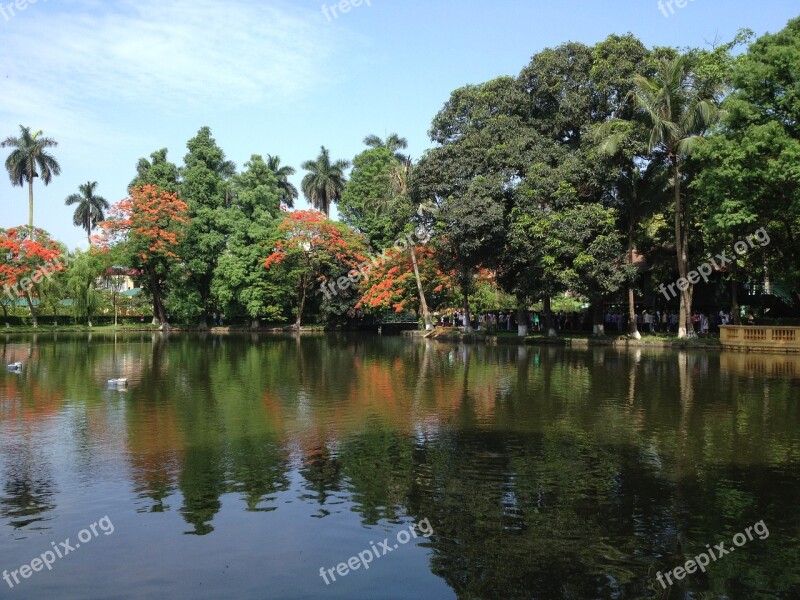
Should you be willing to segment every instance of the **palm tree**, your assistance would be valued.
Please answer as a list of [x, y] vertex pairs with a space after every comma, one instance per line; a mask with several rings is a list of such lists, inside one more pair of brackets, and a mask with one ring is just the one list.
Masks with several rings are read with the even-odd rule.
[[97, 224], [105, 219], [105, 212], [110, 206], [108, 201], [104, 197], [94, 195], [94, 191], [97, 186], [97, 182], [88, 182], [79, 186], [80, 193], [76, 193], [72, 194], [66, 198], [65, 203], [68, 207], [77, 203], [73, 218], [74, 226], [81, 227], [86, 230], [89, 244], [91, 247], [91, 232], [96, 228]]
[[407, 163], [410, 158], [398, 151], [407, 148], [408, 144], [407, 140], [395, 133], [392, 133], [387, 136], [386, 140], [382, 140], [379, 136], [372, 134], [365, 137], [362, 143], [371, 148], [384, 148], [392, 152], [396, 159], [402, 163]]
[[[678, 271], [681, 278], [686, 279], [688, 270], [690, 221], [688, 200], [684, 199], [681, 192], [683, 174], [682, 167], [686, 160], [704, 140], [704, 134], [720, 120], [720, 110], [718, 106], [719, 86], [712, 84], [702, 87], [697, 84], [696, 74], [692, 70], [686, 55], [662, 60], [654, 76], [650, 77], [638, 75], [633, 78], [634, 89], [631, 93], [637, 114], [634, 118], [641, 117], [647, 129], [645, 146], [648, 160], [666, 159], [666, 165], [670, 168], [674, 201], [674, 229]], [[695, 337], [695, 332], [691, 323], [693, 286], [689, 283], [685, 290], [681, 290], [678, 338]], [[598, 129], [598, 138], [606, 138], [601, 145], [606, 152], [615, 153], [625, 135], [614, 134], [615, 123], [611, 120]]]
[[12, 185], [22, 187], [27, 181], [29, 190], [29, 226], [33, 231], [33, 182], [35, 177], [40, 177], [44, 185], [48, 185], [54, 176], [60, 175], [61, 171], [60, 165], [52, 155], [47, 152], [47, 148], [57, 147], [57, 142], [50, 138], [42, 137], [42, 130], [31, 134], [30, 128], [20, 125], [20, 137], [10, 136], [0, 143], [0, 147], [14, 148], [5, 161], [5, 167], [9, 175]]
[[281, 200], [288, 208], [293, 208], [294, 204], [294, 200], [298, 198], [298, 191], [294, 185], [289, 182], [288, 178], [295, 174], [295, 169], [290, 166], [280, 166], [280, 157], [277, 155], [271, 155], [267, 154], [267, 166], [278, 179], [278, 187], [283, 193]]
[[[688, 270], [689, 234], [690, 224], [688, 199], [685, 203], [681, 195], [682, 165], [704, 139], [703, 134], [721, 119], [716, 97], [718, 90], [698, 89], [686, 55], [675, 58], [663, 60], [654, 77], [635, 76], [634, 81], [635, 87], [633, 93], [635, 103], [650, 129], [649, 133], [648, 150], [665, 154], [672, 171], [672, 184], [674, 196], [674, 227], [678, 270], [681, 278], [686, 279]], [[689, 284], [685, 290], [681, 290], [681, 305], [678, 338], [694, 337], [695, 333], [691, 322], [693, 285]]]
[[301, 184], [302, 191], [313, 207], [324, 212], [326, 216], [330, 216], [330, 207], [332, 203], [338, 203], [346, 184], [345, 170], [350, 167], [350, 162], [345, 160], [338, 160], [332, 163], [330, 157], [329, 150], [322, 146], [320, 155], [313, 161], [307, 161], [302, 164], [302, 168], [309, 172], [304, 177]]

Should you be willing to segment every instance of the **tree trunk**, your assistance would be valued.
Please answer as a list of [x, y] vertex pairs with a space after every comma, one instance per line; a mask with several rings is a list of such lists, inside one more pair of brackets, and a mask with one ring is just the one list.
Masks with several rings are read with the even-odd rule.
[[526, 304], [524, 300], [519, 300], [517, 312], [517, 321], [518, 337], [526, 337], [528, 334], [528, 317]]
[[414, 274], [418, 291], [420, 303], [420, 307], [423, 317], [426, 332], [434, 329], [431, 319], [430, 314], [420, 276], [418, 266], [415, 249], [413, 245], [409, 243], [410, 254], [412, 262]]
[[[674, 219], [677, 261], [680, 278], [686, 280], [688, 269], [688, 208], [684, 211], [681, 199], [680, 168], [679, 159], [676, 154], [673, 158], [673, 176], [675, 207]], [[680, 309], [678, 329], [678, 338], [697, 337], [691, 320], [692, 286], [687, 280], [687, 289], [681, 290], [680, 299]]]
[[641, 335], [638, 329], [635, 308], [635, 293], [633, 287], [628, 287], [628, 299], [629, 307], [628, 311], [629, 329], [630, 338], [637, 340], [641, 340]]
[[552, 311], [551, 304], [551, 298], [548, 296], [546, 296], [543, 301], [543, 309], [544, 315], [545, 329], [547, 333], [547, 337], [557, 337], [557, 333], [554, 328]]
[[306, 297], [306, 282], [305, 275], [302, 275], [300, 281], [300, 299], [298, 308], [298, 312], [295, 324], [295, 329], [299, 330], [301, 326], [302, 316], [304, 308]]
[[[636, 319], [635, 306], [635, 291], [632, 284], [628, 286], [628, 318], [629, 334], [632, 339], [639, 340], [641, 339], [641, 334], [639, 333]], [[629, 225], [628, 236], [628, 254], [629, 264], [633, 265], [634, 261], [633, 254], [634, 254], [633, 241], [633, 231], [632, 226]]]
[[604, 307], [602, 299], [596, 299], [592, 306], [593, 320], [593, 336], [605, 336], [604, 313]]
[[34, 306], [30, 295], [30, 291], [25, 291], [25, 297], [28, 304], [34, 328], [38, 328], [38, 323], [36, 311]]
[[33, 206], [34, 208], [33, 199], [33, 178], [30, 178], [28, 182], [29, 192], [29, 223], [31, 230], [31, 239], [33, 239], [34, 233], [33, 229], [34, 227], [34, 215]]
[[462, 284], [463, 301], [464, 319], [464, 329], [465, 333], [472, 333], [473, 331], [471, 320], [471, 315], [469, 307], [469, 295], [468, 284], [464, 283], [466, 284]]
[[154, 324], [160, 324], [164, 329], [169, 327], [166, 314], [161, 297], [161, 293], [157, 275], [155, 271], [152, 267], [148, 268], [149, 273], [153, 298]]

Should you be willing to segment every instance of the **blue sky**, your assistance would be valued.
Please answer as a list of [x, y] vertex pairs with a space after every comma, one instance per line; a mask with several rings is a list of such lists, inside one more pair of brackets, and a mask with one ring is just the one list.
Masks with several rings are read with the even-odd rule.
[[[374, 0], [327, 19], [320, 0], [285, 2], [270, 0], [40, 0], [10, 14], [9, 0], [0, 0], [0, 49], [0, 139], [17, 133], [21, 123], [60, 141], [55, 152], [64, 172], [48, 187], [35, 188], [35, 223], [72, 247], [86, 247], [85, 235], [72, 225], [72, 211], [63, 201], [85, 181], [99, 181], [98, 192], [112, 202], [123, 198], [138, 158], [166, 146], [171, 160], [181, 164], [187, 140], [206, 124], [229, 158], [241, 167], [251, 154], [276, 154], [299, 172], [299, 163], [316, 156], [322, 143], [330, 148], [334, 158], [351, 158], [361, 150], [364, 135], [397, 132], [410, 140], [409, 152], [417, 158], [430, 145], [427, 134], [431, 120], [455, 88], [508, 74], [517, 75], [534, 53], [570, 40], [593, 44], [613, 33], [634, 32], [646, 45], [699, 46], [731, 38], [742, 26], [761, 34], [780, 30], [790, 18], [800, 15], [797, 0], [691, 0], [665, 17], [656, 0], [617, 0], [606, 2], [583, 0], [406, 0]], [[27, 223], [27, 189], [12, 187], [4, 172], [0, 176], [0, 228]]]

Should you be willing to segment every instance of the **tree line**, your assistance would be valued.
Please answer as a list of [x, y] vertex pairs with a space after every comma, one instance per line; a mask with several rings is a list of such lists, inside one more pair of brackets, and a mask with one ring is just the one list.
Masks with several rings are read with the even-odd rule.
[[[97, 182], [89, 181], [65, 201], [76, 206], [73, 223], [86, 231], [91, 249], [21, 292], [33, 317], [49, 297], [72, 298], [77, 315], [87, 319], [99, 306], [96, 281], [114, 265], [132, 269], [151, 303], [154, 321], [207, 325], [213, 312], [251, 321], [338, 324], [357, 321], [370, 313], [413, 311], [430, 328], [434, 313], [458, 306], [467, 316], [487, 308], [514, 307], [522, 314], [538, 302], [552, 334], [552, 301], [569, 297], [590, 303], [595, 333], [602, 333], [604, 306], [625, 299], [632, 335], [636, 335], [635, 305], [651, 301], [658, 284], [679, 281], [679, 337], [693, 335], [694, 267], [761, 228], [773, 241], [714, 269], [714, 294], [738, 317], [740, 284], [779, 281], [796, 286], [800, 228], [800, 102], [796, 99], [800, 66], [800, 19], [793, 19], [782, 31], [753, 40], [750, 31], [708, 48], [648, 48], [632, 34], [611, 36], [594, 46], [571, 42], [536, 53], [519, 74], [456, 89], [434, 118], [429, 133], [433, 146], [417, 160], [405, 154], [407, 140], [396, 134], [365, 137], [365, 149], [350, 161], [333, 159], [328, 148], [300, 166], [305, 172], [299, 191], [289, 182], [295, 171], [276, 156], [255, 154], [238, 170], [204, 126], [189, 142], [181, 166], [171, 161], [165, 148], [139, 160], [125, 199], [112, 205], [96, 194]], [[29, 225], [2, 232], [1, 283], [12, 286], [42, 270], [43, 249], [57, 243], [33, 225], [33, 185], [36, 177], [46, 186], [61, 170], [51, 150], [57, 142], [22, 126], [18, 137], [8, 137], [1, 145], [12, 149], [5, 163], [12, 185], [29, 186]], [[315, 210], [293, 210], [301, 192]], [[331, 281], [353, 282], [332, 295]], [[337, 204], [340, 221], [329, 220], [331, 206]], [[426, 243], [404, 243], [415, 231]]]

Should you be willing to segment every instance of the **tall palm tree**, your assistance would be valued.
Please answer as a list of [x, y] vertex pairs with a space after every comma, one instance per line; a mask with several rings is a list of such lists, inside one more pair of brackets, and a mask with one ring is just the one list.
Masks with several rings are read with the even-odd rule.
[[371, 148], [384, 148], [392, 152], [396, 159], [402, 163], [407, 163], [410, 158], [398, 151], [403, 150], [407, 148], [408, 144], [407, 139], [402, 137], [395, 133], [390, 133], [384, 141], [378, 136], [373, 134], [366, 136], [363, 141], [365, 145]]
[[288, 178], [295, 174], [295, 169], [290, 166], [280, 166], [280, 156], [267, 154], [267, 166], [278, 179], [278, 187], [283, 193], [282, 201], [288, 208], [293, 208], [294, 204], [294, 200], [298, 198], [298, 191], [294, 185], [289, 182]]
[[110, 206], [108, 201], [104, 197], [93, 195], [97, 186], [97, 182], [88, 182], [79, 186], [80, 193], [76, 193], [72, 194], [66, 198], [65, 203], [68, 207], [77, 203], [73, 218], [73, 222], [75, 226], [83, 228], [87, 233], [87, 239], [91, 247], [91, 232], [96, 228], [97, 224], [105, 219], [105, 212]]
[[[683, 166], [687, 159], [704, 139], [704, 134], [721, 119], [718, 100], [721, 90], [717, 84], [698, 85], [696, 74], [692, 71], [688, 56], [682, 55], [677, 57], [662, 60], [654, 76], [650, 77], [638, 75], [633, 78], [634, 86], [630, 96], [634, 101], [636, 112], [635, 118], [646, 127], [646, 139], [644, 145], [648, 154], [645, 158], [657, 161], [664, 160], [671, 173], [671, 182], [674, 204], [674, 229], [678, 271], [681, 278], [686, 279], [688, 270], [690, 225], [689, 204], [682, 194]], [[693, 287], [690, 283], [685, 290], [681, 290], [678, 334], [678, 338], [695, 337], [695, 332], [691, 322]], [[598, 128], [597, 137], [602, 140], [601, 147], [605, 152], [615, 153], [626, 135], [613, 132], [617, 124], [613, 120]]]
[[28, 182], [29, 200], [29, 226], [33, 231], [33, 182], [35, 177], [40, 177], [44, 185], [48, 185], [54, 176], [60, 175], [61, 171], [60, 165], [56, 160], [46, 149], [58, 146], [55, 140], [42, 136], [42, 130], [31, 134], [30, 128], [20, 125], [20, 137], [10, 136], [0, 143], [0, 147], [13, 149], [5, 161], [5, 167], [9, 175], [12, 185], [23, 187], [24, 183]]
[[[688, 199], [684, 202], [681, 190], [683, 164], [704, 139], [703, 135], [714, 125], [719, 122], [720, 114], [717, 99], [720, 89], [699, 89], [686, 54], [676, 58], [663, 60], [654, 77], [635, 76], [633, 96], [637, 107], [649, 128], [648, 150], [666, 155], [672, 174], [672, 184], [674, 196], [674, 227], [678, 270], [681, 278], [686, 279], [688, 270], [690, 221]], [[679, 338], [694, 337], [695, 333], [691, 322], [693, 286], [691, 284], [681, 292], [681, 306], [679, 326]]]
[[305, 196], [315, 208], [324, 212], [326, 216], [330, 216], [330, 207], [332, 203], [338, 203], [347, 182], [344, 172], [350, 166], [350, 162], [345, 160], [339, 160], [331, 162], [329, 150], [322, 146], [320, 154], [315, 161], [307, 161], [302, 164], [302, 168], [308, 172], [304, 177], [301, 184], [301, 188]]

